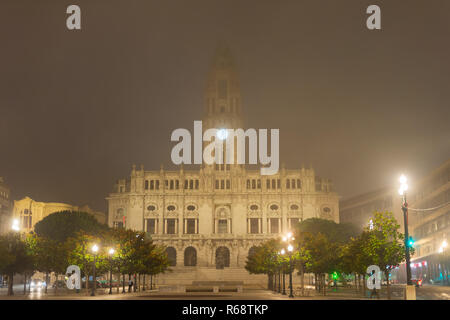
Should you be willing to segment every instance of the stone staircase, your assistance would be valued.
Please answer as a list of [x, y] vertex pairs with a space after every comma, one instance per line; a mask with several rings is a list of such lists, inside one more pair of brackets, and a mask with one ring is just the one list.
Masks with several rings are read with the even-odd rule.
[[220, 269], [204, 267], [172, 267], [173, 272], [169, 272], [159, 275], [155, 278], [155, 282], [158, 286], [173, 285], [192, 285], [193, 283], [213, 281], [231, 281], [243, 283], [245, 287], [263, 288], [267, 286], [267, 276], [263, 275], [254, 275], [250, 274], [243, 268], [228, 268]]

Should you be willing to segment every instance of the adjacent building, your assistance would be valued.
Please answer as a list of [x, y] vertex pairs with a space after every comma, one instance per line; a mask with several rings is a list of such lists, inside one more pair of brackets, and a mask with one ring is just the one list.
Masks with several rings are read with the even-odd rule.
[[[283, 233], [293, 229], [299, 221], [313, 217], [319, 217], [339, 222], [339, 210], [338, 195], [333, 191], [331, 180], [319, 178], [313, 168], [287, 169], [283, 167], [274, 175], [261, 175], [259, 168], [253, 170], [243, 165], [228, 164], [200, 165], [195, 169], [186, 169], [181, 165], [178, 170], [165, 170], [162, 165], [160, 170], [145, 170], [143, 166], [137, 168], [133, 165], [129, 178], [119, 180], [108, 197], [108, 224], [112, 227], [128, 228], [148, 232], [156, 243], [165, 245], [174, 272], [160, 276], [159, 283], [188, 284], [195, 280], [243, 280], [246, 284], [267, 282], [264, 276], [249, 275], [244, 268], [250, 249], [268, 239], [279, 237]], [[241, 95], [235, 62], [228, 48], [220, 48], [214, 57], [208, 78], [204, 99], [203, 131], [209, 128], [243, 129]]]
[[9, 188], [2, 177], [0, 177], [0, 234], [4, 234], [10, 228], [11, 224], [12, 205], [10, 197], [10, 190]]
[[25, 232], [33, 231], [35, 224], [47, 216], [53, 213], [63, 211], [79, 211], [86, 212], [93, 215], [100, 223], [106, 223], [106, 213], [95, 211], [87, 206], [74, 206], [69, 204], [48, 202], [38, 202], [28, 197], [22, 198], [24, 199], [14, 201], [13, 216], [14, 218], [19, 220], [20, 229]]

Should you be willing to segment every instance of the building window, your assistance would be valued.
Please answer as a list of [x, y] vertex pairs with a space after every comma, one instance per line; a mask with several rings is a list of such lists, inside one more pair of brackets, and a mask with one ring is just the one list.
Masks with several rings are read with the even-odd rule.
[[123, 229], [124, 225], [123, 227], [123, 222], [114, 221], [113, 224], [113, 228], [118, 229]]
[[166, 219], [166, 234], [175, 234], [176, 232], [176, 219]]
[[196, 219], [186, 219], [186, 234], [196, 234]]
[[225, 180], [221, 180], [221, 189], [224, 189], [225, 188], [224, 181]]
[[197, 180], [199, 179], [195, 180], [195, 189], [198, 190], [199, 188], [199, 180]]
[[124, 187], [122, 186], [120, 186], [120, 193], [123, 193], [124, 191]]
[[193, 205], [188, 205], [187, 208], [188, 211], [195, 211], [196, 207]]
[[268, 178], [266, 181], [266, 188], [269, 189], [270, 189], [270, 181]]
[[259, 218], [250, 218], [249, 221], [249, 230], [251, 234], [256, 234], [260, 233], [259, 230], [260, 223]]
[[257, 189], [261, 189], [261, 180], [259, 179], [257, 179]]
[[167, 190], [168, 186], [168, 180], [165, 180], [165, 187]]
[[289, 222], [290, 226], [289, 227], [292, 231], [295, 227], [296, 229], [297, 224], [301, 221], [300, 220], [299, 218], [289, 218]]
[[218, 233], [222, 233], [221, 234], [229, 232], [228, 231], [228, 221], [225, 219], [221, 219], [219, 220], [218, 221]]
[[269, 221], [270, 227], [270, 233], [278, 233], [280, 232], [279, 219], [280, 218], [270, 218]]
[[156, 210], [156, 206], [154, 205], [149, 205], [147, 208], [148, 211], [155, 211]]
[[300, 189], [301, 187], [301, 183], [300, 179], [297, 179], [297, 189]]
[[[228, 92], [227, 84], [228, 86], [227, 80], [219, 80], [218, 83], [218, 98], [221, 99], [227, 99], [227, 90]], [[226, 111], [224, 109], [226, 108], [222, 107], [221, 109], [221, 113], [222, 112]]]
[[154, 180], [151, 180], [150, 183], [150, 190], [154, 190]]
[[156, 190], [159, 190], [160, 186], [160, 181], [158, 180], [156, 180]]
[[277, 179], [277, 189], [280, 189], [281, 187], [281, 180], [279, 179]]
[[226, 182], [226, 189], [230, 189], [230, 180], [227, 179]]
[[251, 180], [247, 179], [247, 189], [250, 189], [250, 181]]
[[299, 206], [295, 204], [292, 204], [290, 207], [291, 210], [295, 211], [299, 209]]
[[148, 190], [149, 186], [149, 181], [147, 180], [145, 180], [145, 190]]
[[146, 232], [150, 234], [156, 234], [156, 219], [147, 219], [147, 225]]
[[254, 204], [250, 206], [250, 210], [255, 211], [257, 211], [259, 207], [257, 206], [259, 205]]
[[274, 204], [273, 203], [270, 207], [270, 210], [275, 211], [279, 209], [278, 205]]
[[189, 189], [191, 189], [192, 191], [193, 187], [193, 180], [190, 180], [189, 183]]
[[286, 188], [289, 189], [290, 189], [290, 181], [288, 178], [286, 181]]
[[168, 257], [169, 265], [170, 266], [176, 266], [176, 249], [172, 247], [167, 247], [166, 249], [166, 253]]
[[272, 189], [276, 189], [276, 180], [274, 179], [272, 179]]
[[167, 208], [168, 211], [175, 211], [176, 207], [173, 205], [169, 205]]
[[176, 180], [175, 183], [175, 187], [178, 191], [179, 187], [179, 180]]
[[30, 229], [32, 226], [32, 214], [31, 210], [25, 209], [21, 215], [21, 226], [26, 229]]
[[193, 247], [187, 247], [184, 252], [184, 266], [196, 266], [197, 264], [197, 253], [195, 248]]

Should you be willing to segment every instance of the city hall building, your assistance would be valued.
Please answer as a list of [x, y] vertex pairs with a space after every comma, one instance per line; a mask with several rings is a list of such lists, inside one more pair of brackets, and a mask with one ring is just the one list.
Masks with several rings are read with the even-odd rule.
[[[108, 223], [110, 227], [121, 227], [148, 232], [156, 243], [165, 245], [174, 272], [159, 276], [158, 284], [188, 284], [196, 280], [238, 280], [248, 284], [264, 284], [268, 279], [262, 275], [249, 275], [244, 268], [250, 249], [266, 240], [275, 238], [294, 228], [295, 224], [305, 219], [316, 217], [339, 221], [338, 195], [332, 191], [332, 181], [318, 177], [313, 168], [287, 169], [283, 167], [274, 175], [261, 175], [259, 168], [252, 170], [243, 165], [231, 164], [210, 165], [199, 165], [195, 171], [181, 166], [175, 171], [164, 170], [163, 166], [158, 170], [145, 170], [143, 166], [137, 167], [133, 165], [129, 178], [118, 180], [112, 193], [106, 198], [108, 202]], [[219, 48], [215, 54], [207, 81], [204, 102], [203, 130], [210, 128], [225, 128], [232, 129], [243, 128], [241, 98], [238, 75], [233, 57], [228, 48]]]

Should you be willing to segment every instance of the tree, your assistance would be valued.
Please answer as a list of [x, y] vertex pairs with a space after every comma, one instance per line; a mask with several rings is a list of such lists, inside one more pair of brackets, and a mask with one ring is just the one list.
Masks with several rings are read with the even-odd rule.
[[39, 237], [35, 234], [29, 236], [28, 241], [32, 250], [35, 260], [35, 269], [45, 274], [46, 278], [46, 282], [45, 293], [47, 293], [47, 288], [49, 284], [49, 274], [54, 272], [57, 280], [57, 274], [64, 274], [66, 269], [68, 256], [67, 257], [68, 250], [66, 241], [62, 243], [45, 237]]
[[273, 277], [279, 267], [279, 262], [277, 258], [281, 245], [279, 240], [273, 239], [266, 241], [256, 247], [252, 254], [247, 257], [245, 268], [249, 273], [254, 274], [266, 274], [268, 277], [268, 289], [273, 289]]
[[94, 216], [86, 212], [68, 211], [54, 212], [35, 224], [35, 231], [38, 236], [47, 238], [58, 241], [61, 243], [66, 241], [69, 238], [76, 237], [76, 234], [81, 231], [89, 235], [96, 235], [106, 231], [109, 229], [107, 225], [99, 223]]
[[21, 234], [10, 230], [7, 234], [0, 236], [0, 251], [1, 255], [0, 264], [0, 273], [8, 275], [8, 295], [13, 295], [13, 280], [15, 274], [19, 274], [33, 270], [33, 257], [31, 254], [26, 241], [22, 240]]
[[[373, 228], [365, 228], [366, 236], [364, 239], [363, 251], [381, 270], [384, 274], [387, 282], [387, 294], [389, 300], [390, 298], [390, 286], [389, 275], [392, 269], [393, 269], [405, 260], [405, 248], [404, 235], [399, 232], [400, 225], [399, 225], [391, 212], [375, 212], [372, 219], [373, 223]], [[414, 249], [412, 248], [412, 254], [414, 253]]]

